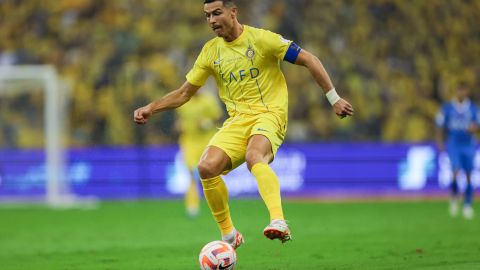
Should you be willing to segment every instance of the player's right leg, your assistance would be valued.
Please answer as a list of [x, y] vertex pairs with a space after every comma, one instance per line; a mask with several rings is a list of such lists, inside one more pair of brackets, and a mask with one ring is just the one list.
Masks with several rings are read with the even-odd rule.
[[224, 241], [228, 243], [235, 249], [236, 249], [245, 242], [242, 234], [234, 228], [232, 232], [228, 234], [224, 235], [222, 235], [222, 241]]
[[458, 215], [460, 202], [459, 199], [459, 189], [458, 185], [457, 178], [459, 171], [460, 165], [460, 153], [457, 147], [452, 145], [448, 145], [447, 150], [448, 148], [448, 154], [451, 165], [452, 171], [452, 180], [450, 186], [450, 191], [449, 212], [450, 216], [454, 217]]
[[231, 168], [231, 161], [227, 154], [220, 148], [213, 146], [209, 146], [203, 155], [198, 166], [198, 170], [200, 175], [205, 197], [212, 214], [218, 225], [222, 235], [222, 239], [230, 244], [234, 248], [236, 248], [244, 242], [242, 235], [234, 228], [230, 213], [228, 202], [228, 191], [224, 182], [220, 175], [222, 172]]
[[457, 179], [458, 171], [456, 170], [452, 172], [453, 175], [452, 180], [450, 186], [450, 195], [449, 210], [450, 216], [454, 217], [458, 215], [459, 204], [459, 200], [458, 195], [459, 191]]

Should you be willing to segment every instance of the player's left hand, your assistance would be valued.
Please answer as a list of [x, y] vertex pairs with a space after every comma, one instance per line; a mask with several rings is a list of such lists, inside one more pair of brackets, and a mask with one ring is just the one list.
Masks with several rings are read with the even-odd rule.
[[468, 131], [473, 134], [477, 132], [478, 128], [478, 125], [475, 123], [471, 123], [471, 125], [469, 127]]
[[338, 101], [333, 105], [333, 109], [336, 114], [339, 118], [344, 118], [348, 116], [353, 116], [354, 112], [353, 106], [350, 103], [343, 99], [341, 99]]

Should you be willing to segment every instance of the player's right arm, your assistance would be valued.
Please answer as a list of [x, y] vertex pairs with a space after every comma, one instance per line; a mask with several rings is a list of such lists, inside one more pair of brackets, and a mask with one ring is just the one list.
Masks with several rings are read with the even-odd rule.
[[208, 64], [209, 60], [207, 56], [209, 47], [208, 42], [202, 50], [193, 67], [187, 75], [185, 83], [179, 88], [169, 93], [160, 99], [140, 108], [134, 111], [134, 121], [138, 124], [145, 124], [150, 116], [155, 113], [179, 107], [189, 101], [193, 95], [197, 92], [200, 87], [204, 85], [211, 72], [211, 70]]
[[160, 99], [152, 102], [144, 106], [139, 108], [134, 111], [134, 121], [138, 124], [145, 124], [150, 116], [155, 113], [179, 107], [189, 101], [193, 95], [197, 92], [200, 87], [192, 84], [186, 81], [181, 87], [169, 93]]

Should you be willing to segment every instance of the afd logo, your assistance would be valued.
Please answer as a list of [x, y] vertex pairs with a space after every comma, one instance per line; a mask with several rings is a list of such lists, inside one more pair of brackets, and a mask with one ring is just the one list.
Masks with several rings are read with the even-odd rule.
[[220, 74], [221, 77], [224, 82], [229, 83], [242, 81], [246, 78], [250, 78], [253, 79], [257, 78], [260, 74], [260, 70], [257, 68], [253, 67], [248, 70], [243, 70], [245, 69], [240, 70], [237, 72], [230, 72], [229, 74], [221, 73]]

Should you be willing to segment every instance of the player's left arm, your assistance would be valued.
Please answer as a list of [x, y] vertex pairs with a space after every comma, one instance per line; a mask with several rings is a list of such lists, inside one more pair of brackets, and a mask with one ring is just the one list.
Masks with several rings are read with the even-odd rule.
[[[352, 105], [347, 101], [339, 96], [336, 91], [326, 70], [318, 57], [307, 51], [303, 49], [296, 49], [298, 54], [294, 62], [295, 64], [303, 66], [307, 68], [310, 72], [319, 86], [321, 87], [327, 98], [333, 107], [334, 112], [341, 118], [348, 116], [353, 116], [354, 110]], [[292, 46], [292, 44], [289, 49], [290, 50], [297, 45]], [[287, 55], [289, 53], [287, 50]]]
[[473, 120], [471, 124], [470, 125], [469, 130], [472, 134], [476, 134], [474, 133], [478, 132], [480, 123], [480, 111], [474, 105], [473, 114]]

